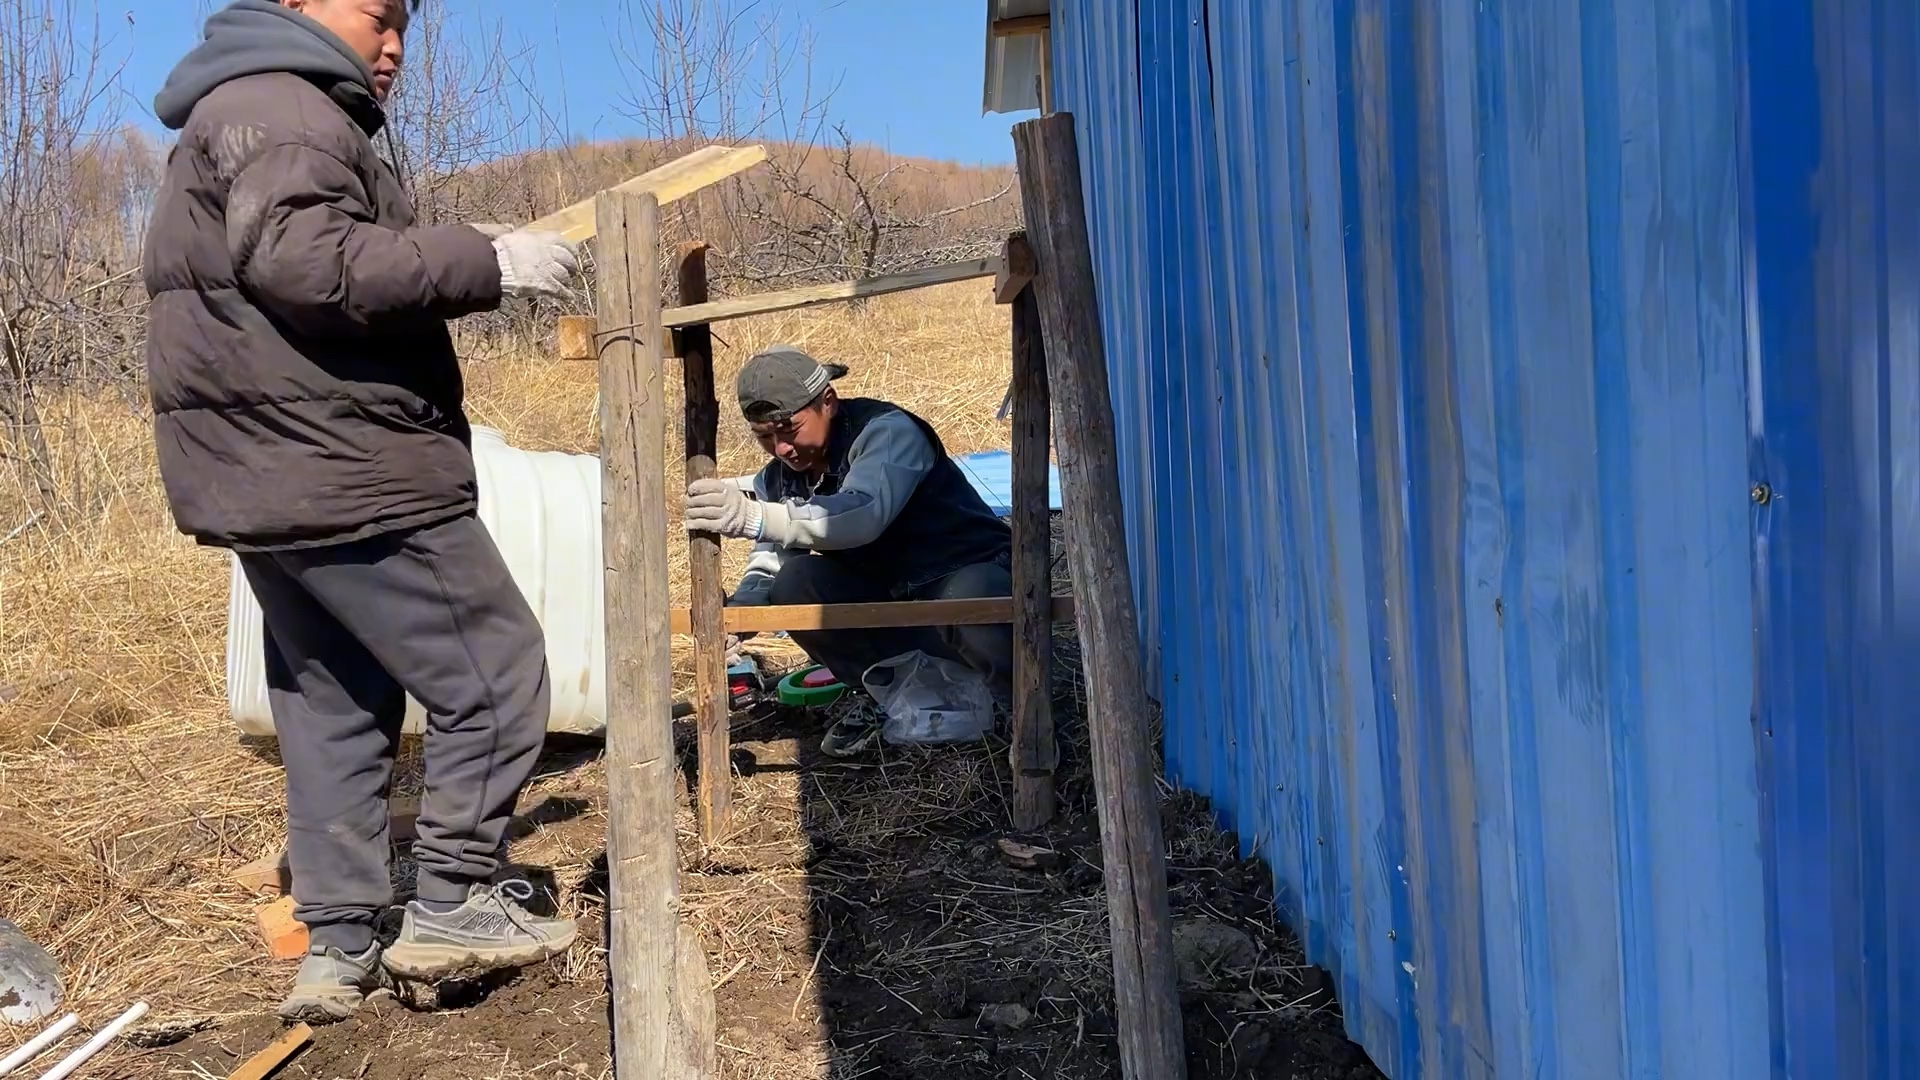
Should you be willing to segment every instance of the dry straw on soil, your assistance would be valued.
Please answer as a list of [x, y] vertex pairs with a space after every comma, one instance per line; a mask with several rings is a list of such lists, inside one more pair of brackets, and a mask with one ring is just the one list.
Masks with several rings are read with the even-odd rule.
[[[75, 1005], [92, 1018], [115, 1013], [138, 996], [152, 1002], [155, 1016], [255, 1013], [282, 989], [286, 968], [265, 958], [253, 931], [252, 900], [226, 879], [229, 870], [274, 848], [283, 833], [281, 776], [270, 751], [242, 745], [227, 715], [223, 682], [227, 561], [174, 533], [153, 467], [147, 411], [140, 397], [97, 395], [41, 403], [68, 508], [0, 544], [0, 910], [60, 958]], [[933, 420], [953, 453], [1004, 445], [1008, 434], [992, 417], [1007, 380], [1007, 318], [978, 283], [873, 301], [862, 309], [830, 309], [738, 322], [717, 328], [716, 351], [722, 386], [752, 349], [780, 340], [850, 364], [845, 390], [893, 399]], [[595, 374], [590, 366], [523, 355], [476, 359], [470, 365], [470, 413], [525, 448], [594, 451]], [[736, 474], [758, 466], [760, 458], [737, 419], [723, 411], [721, 469]], [[572, 840], [536, 854], [578, 884], [596, 850]], [[0, 537], [29, 517], [19, 486], [0, 474]], [[675, 593], [685, 602], [684, 542], [670, 530]], [[598, 964], [597, 949], [584, 944], [569, 961], [576, 970]], [[1089, 928], [1077, 938], [1091, 952], [1099, 941]], [[745, 553], [729, 544], [729, 574]], [[0, 1048], [15, 1035], [0, 1028]]]

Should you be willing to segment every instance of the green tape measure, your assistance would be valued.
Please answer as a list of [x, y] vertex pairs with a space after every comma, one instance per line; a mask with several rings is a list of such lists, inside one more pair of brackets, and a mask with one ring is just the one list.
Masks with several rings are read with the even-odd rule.
[[813, 707], [832, 703], [846, 691], [846, 686], [820, 665], [811, 665], [790, 673], [779, 681], [776, 688], [777, 696], [781, 703], [790, 706]]

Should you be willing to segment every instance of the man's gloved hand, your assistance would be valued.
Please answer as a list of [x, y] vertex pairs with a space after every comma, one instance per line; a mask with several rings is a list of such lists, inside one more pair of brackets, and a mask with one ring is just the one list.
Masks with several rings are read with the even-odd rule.
[[490, 240], [497, 239], [513, 231], [515, 227], [496, 223], [470, 223], [470, 227], [480, 232]]
[[525, 297], [568, 298], [572, 292], [568, 281], [579, 271], [578, 249], [556, 232], [520, 230], [512, 230], [492, 240], [501, 272], [503, 290], [509, 295]]
[[762, 514], [759, 501], [728, 480], [710, 478], [695, 480], [688, 484], [683, 513], [683, 523], [688, 532], [712, 532], [726, 537], [758, 539], [761, 531]]

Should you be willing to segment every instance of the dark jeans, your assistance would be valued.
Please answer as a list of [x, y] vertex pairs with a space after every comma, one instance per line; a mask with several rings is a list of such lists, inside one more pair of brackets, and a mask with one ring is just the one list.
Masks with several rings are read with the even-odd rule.
[[[1004, 706], [1011, 700], [1013, 639], [1011, 624], [919, 628], [819, 631], [791, 631], [790, 636], [814, 660], [850, 686], [858, 686], [862, 672], [876, 663], [916, 649], [961, 663], [985, 675], [995, 699]], [[889, 593], [888, 584], [863, 575], [857, 566], [835, 558], [808, 554], [787, 559], [771, 586], [770, 602], [777, 605], [883, 602], [899, 599]], [[1011, 575], [1006, 563], [973, 564], [911, 591], [911, 599], [963, 599], [1011, 596]]]
[[543, 745], [549, 709], [549, 680], [542, 629], [482, 522], [470, 515], [416, 530], [336, 546], [238, 556], [263, 613], [269, 702], [286, 774], [290, 864], [297, 918], [310, 926], [314, 946], [358, 947], [382, 909], [393, 903], [387, 797], [408, 693], [423, 706], [429, 723], [424, 743], [426, 786], [414, 846], [420, 899], [445, 902], [463, 900], [470, 883], [487, 881], [500, 867], [510, 818]]

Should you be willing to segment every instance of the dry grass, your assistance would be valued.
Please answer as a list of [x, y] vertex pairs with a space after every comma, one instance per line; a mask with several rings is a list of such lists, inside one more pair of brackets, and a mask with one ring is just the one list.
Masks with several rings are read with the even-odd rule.
[[[95, 396], [57, 400], [45, 406], [67, 510], [0, 543], [0, 911], [53, 951], [63, 965], [71, 999], [90, 1020], [112, 1015], [138, 996], [152, 1002], [155, 1017], [256, 1010], [280, 991], [286, 968], [264, 958], [253, 932], [252, 900], [225, 878], [233, 866], [271, 850], [283, 832], [281, 775], [271, 752], [242, 746], [225, 711], [224, 644], [227, 565], [224, 554], [197, 547], [174, 532], [154, 470], [145, 402]], [[863, 310], [836, 309], [772, 316], [720, 327], [716, 359], [723, 387], [753, 348], [783, 340], [850, 364], [845, 390], [887, 397], [923, 414], [939, 428], [952, 453], [1005, 445], [1006, 432], [991, 416], [1007, 381], [1006, 317], [978, 283], [873, 301]], [[527, 449], [594, 450], [595, 375], [589, 366], [521, 356], [472, 363], [469, 412]], [[759, 455], [736, 418], [722, 423], [720, 467], [731, 474], [758, 467]], [[577, 885], [596, 850], [546, 844], [538, 833], [527, 841], [532, 859], [572, 868], [562, 882]], [[17, 485], [0, 476], [0, 537], [28, 516]], [[577, 775], [541, 778], [527, 801], [589, 781]], [[683, 544], [670, 532], [677, 596], [685, 597]], [[583, 973], [599, 963], [594, 950], [584, 945], [570, 962]], [[738, 950], [723, 950], [713, 974], [722, 977]], [[728, 550], [730, 574], [745, 552]], [[0, 1047], [15, 1036], [0, 1028]]]

